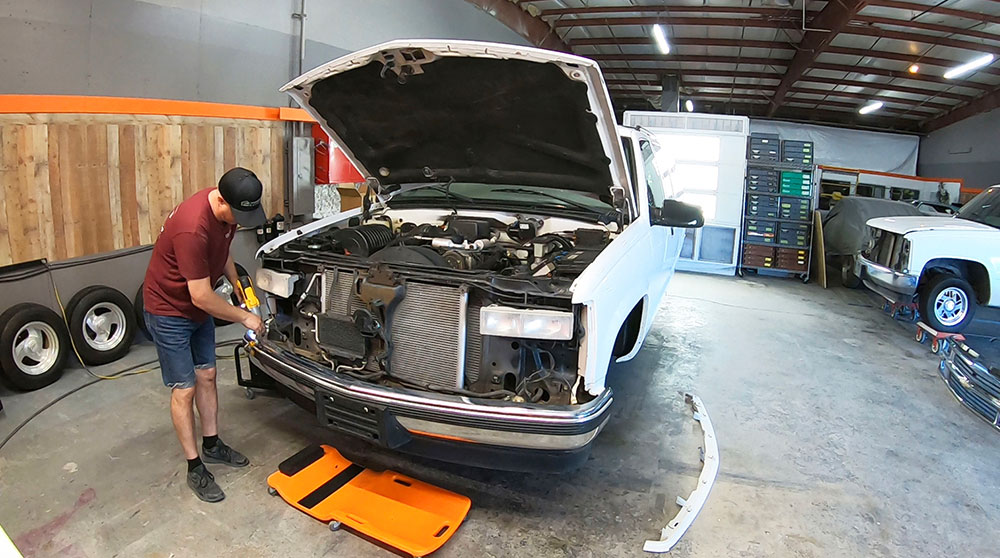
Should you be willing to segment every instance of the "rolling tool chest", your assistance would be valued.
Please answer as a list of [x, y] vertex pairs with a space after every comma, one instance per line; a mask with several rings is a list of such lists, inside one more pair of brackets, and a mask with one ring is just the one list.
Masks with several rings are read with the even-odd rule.
[[752, 133], [748, 141], [742, 245], [740, 265], [740, 275], [744, 270], [778, 272], [808, 280], [811, 252], [812, 214], [814, 207], [814, 151], [812, 142], [793, 140], [783, 140], [776, 134], [764, 134]]

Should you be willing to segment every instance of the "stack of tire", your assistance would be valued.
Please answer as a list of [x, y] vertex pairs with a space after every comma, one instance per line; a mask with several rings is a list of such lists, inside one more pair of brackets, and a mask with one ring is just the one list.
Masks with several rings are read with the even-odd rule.
[[[65, 320], [58, 313], [43, 305], [32, 303], [17, 304], [0, 314], [0, 369], [3, 379], [14, 389], [25, 391], [40, 389], [58, 380], [75, 348], [85, 366], [95, 366], [111, 363], [123, 357], [130, 349], [137, 331], [147, 332], [144, 324], [141, 284], [132, 302], [126, 295], [111, 287], [95, 285], [83, 289], [76, 293], [65, 307]], [[223, 278], [216, 284], [216, 291], [236, 305], [236, 299], [228, 282]], [[237, 264], [239, 274], [246, 275], [246, 270]], [[229, 324], [216, 319], [217, 326]]]

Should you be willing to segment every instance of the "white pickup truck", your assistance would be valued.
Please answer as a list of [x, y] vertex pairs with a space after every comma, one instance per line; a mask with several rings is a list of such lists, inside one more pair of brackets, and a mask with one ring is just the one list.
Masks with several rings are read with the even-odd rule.
[[562, 53], [490, 43], [421, 40], [388, 43], [345, 56], [307, 73], [284, 88], [320, 123], [364, 176], [378, 199], [367, 205], [297, 228], [261, 247], [257, 284], [268, 308], [267, 331], [249, 347], [251, 374], [268, 376], [328, 427], [400, 451], [491, 468], [552, 470], [578, 467], [611, 414], [612, 391], [604, 381], [610, 362], [630, 359], [639, 351], [675, 266], [687, 228], [703, 225], [701, 210], [679, 201], [652, 134], [618, 126], [597, 62]]
[[922, 320], [936, 330], [946, 332], [960, 332], [966, 328], [979, 312], [984, 317], [1000, 312], [1000, 185], [989, 188], [965, 204], [956, 216], [915, 216], [875, 218], [867, 222], [870, 236], [867, 245], [855, 258], [855, 272], [869, 288], [891, 301], [916, 301]]

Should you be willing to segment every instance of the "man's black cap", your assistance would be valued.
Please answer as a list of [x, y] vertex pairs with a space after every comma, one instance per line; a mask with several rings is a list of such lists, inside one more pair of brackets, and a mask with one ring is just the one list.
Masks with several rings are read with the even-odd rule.
[[263, 188], [262, 184], [256, 175], [250, 170], [240, 167], [235, 167], [224, 174], [219, 182], [219, 191], [223, 199], [231, 206], [234, 217], [239, 226], [251, 228], [257, 227], [265, 223], [267, 219], [261, 204]]

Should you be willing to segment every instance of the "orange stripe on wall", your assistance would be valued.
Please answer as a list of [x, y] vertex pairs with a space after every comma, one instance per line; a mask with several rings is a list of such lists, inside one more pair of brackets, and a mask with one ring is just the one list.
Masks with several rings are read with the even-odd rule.
[[46, 113], [53, 114], [124, 114], [176, 116], [260, 120], [313, 122], [314, 120], [307, 112], [299, 108], [254, 106], [177, 100], [89, 96], [55, 95], [0, 95], [0, 114]]
[[823, 170], [837, 171], [851, 173], [860, 173], [878, 176], [883, 176], [907, 179], [928, 182], [956, 182], [960, 184], [960, 189], [965, 192], [964, 180], [960, 178], [941, 178], [923, 177], [894, 173], [861, 169], [855, 169], [831, 166], [823, 165], [818, 165], [819, 168]]

